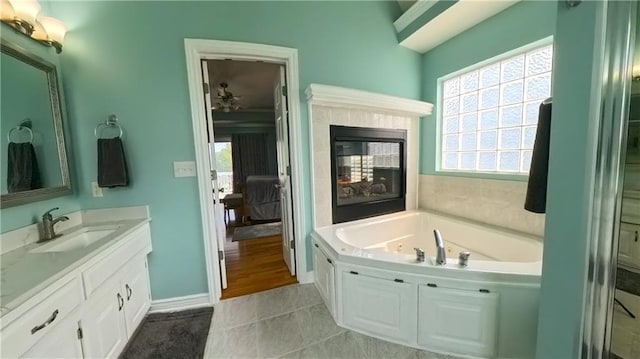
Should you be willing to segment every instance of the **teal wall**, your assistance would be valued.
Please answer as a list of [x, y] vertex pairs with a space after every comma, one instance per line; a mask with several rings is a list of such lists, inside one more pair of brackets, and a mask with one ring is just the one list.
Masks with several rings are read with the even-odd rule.
[[590, 109], [592, 92], [598, 91], [597, 80], [592, 77], [592, 70], [603, 57], [597, 54], [600, 32], [599, 24], [606, 5], [602, 2], [584, 1], [576, 8], [567, 8], [563, 2], [558, 2], [557, 25], [555, 38], [556, 50], [554, 55], [553, 102], [551, 129], [548, 193], [539, 318], [537, 358], [578, 358], [580, 354], [582, 313], [584, 309], [584, 295], [587, 272], [588, 240], [591, 223], [591, 200], [595, 175], [597, 128], [599, 113]]
[[[303, 91], [312, 82], [356, 88], [410, 98], [420, 98], [420, 55], [398, 46], [392, 22], [401, 14], [397, 2], [239, 2], [132, 2], [56, 2], [51, 4], [56, 15], [70, 27], [61, 56], [78, 168], [78, 192], [83, 208], [93, 208], [149, 204], [152, 216], [153, 250], [149, 258], [153, 299], [158, 299], [207, 292], [206, 275], [196, 178], [173, 178], [172, 161], [195, 159], [183, 38], [198, 38], [253, 42], [298, 48], [299, 54], [300, 80], [300, 98], [305, 99]], [[106, 189], [103, 198], [91, 197], [90, 182], [96, 179], [96, 144], [92, 130], [111, 113], [117, 114], [126, 133], [124, 141], [129, 161], [132, 183], [129, 188]], [[311, 231], [309, 147], [303, 150], [306, 233]], [[307, 144], [308, 130], [306, 105], [302, 100], [302, 142]], [[311, 263], [310, 251], [306, 259]]]
[[[38, 222], [42, 214], [46, 211], [54, 207], [60, 207], [60, 211], [55, 212], [60, 215], [74, 212], [80, 209], [80, 204], [77, 195], [73, 194], [52, 199], [14, 207], [4, 208], [0, 210], [0, 233], [2, 233], [18, 228]], [[60, 56], [56, 55], [52, 48], [45, 47], [19, 34], [8, 26], [3, 23], [0, 26], [0, 37], [14, 46], [31, 53], [60, 68]], [[71, 149], [73, 144], [73, 136], [68, 125], [68, 120], [63, 114], [63, 119], [66, 136], [66, 144], [68, 149]], [[68, 151], [68, 156], [72, 186], [75, 185], [75, 175], [73, 163], [74, 158], [73, 153]], [[47, 14], [51, 14], [48, 3], [42, 3], [42, 11]], [[0, 155], [5, 161], [6, 153], [6, 147], [3, 142], [3, 146], [0, 150]], [[0, 176], [6, 178], [6, 169], [3, 161], [3, 165], [0, 169]], [[1, 116], [0, 121], [4, 126], [5, 122], [12, 123], [12, 120]], [[61, 88], [60, 94], [63, 99], [61, 105], [64, 113], [64, 93]], [[58, 79], [60, 85], [64, 82], [58, 70]], [[6, 139], [6, 134], [4, 131], [0, 136]]]
[[[426, 53], [422, 60], [422, 100], [435, 104], [436, 108], [433, 114], [422, 121], [420, 143], [421, 147], [420, 168], [420, 174], [436, 174], [436, 145], [437, 133], [436, 129], [437, 91], [437, 80], [442, 77], [454, 72], [554, 34], [556, 19], [556, 2], [550, 1], [525, 1], [517, 4], [503, 11], [481, 23], [469, 29]], [[465, 176], [476, 177], [466, 173]], [[482, 177], [489, 176], [482, 173]]]

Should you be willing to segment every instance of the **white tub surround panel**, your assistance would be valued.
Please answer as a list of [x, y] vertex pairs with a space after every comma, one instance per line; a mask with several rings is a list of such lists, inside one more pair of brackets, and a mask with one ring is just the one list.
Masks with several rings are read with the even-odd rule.
[[420, 175], [419, 192], [419, 208], [464, 218], [479, 222], [520, 232], [543, 238], [544, 234], [545, 215], [524, 211], [524, 203], [528, 182], [512, 181], [433, 175]]
[[332, 225], [332, 205], [330, 143], [330, 125], [394, 129], [407, 129], [407, 163], [406, 210], [417, 208], [418, 169], [419, 151], [419, 117], [430, 115], [433, 105], [425, 102], [351, 89], [325, 85], [311, 84], [306, 91], [309, 109], [310, 133], [310, 139], [312, 144], [313, 212], [313, 224], [314, 228]]
[[[316, 284], [322, 297], [338, 325], [368, 335], [396, 343], [458, 357], [531, 358], [535, 355], [540, 283], [542, 244], [531, 236], [491, 228], [428, 212], [409, 211], [319, 228], [312, 233], [314, 249]], [[433, 228], [442, 229], [448, 259], [446, 265], [434, 265]], [[459, 250], [468, 250], [473, 253], [467, 267], [458, 266], [456, 257]], [[423, 247], [427, 253], [425, 262], [417, 262], [415, 253], [409, 254], [414, 246]], [[479, 257], [479, 253], [486, 254], [485, 258]], [[458, 248], [450, 253], [452, 246]]]

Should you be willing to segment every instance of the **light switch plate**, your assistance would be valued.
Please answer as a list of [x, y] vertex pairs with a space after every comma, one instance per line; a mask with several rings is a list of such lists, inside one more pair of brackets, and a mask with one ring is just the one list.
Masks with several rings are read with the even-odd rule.
[[174, 169], [174, 177], [196, 177], [196, 163], [193, 161], [173, 161]]

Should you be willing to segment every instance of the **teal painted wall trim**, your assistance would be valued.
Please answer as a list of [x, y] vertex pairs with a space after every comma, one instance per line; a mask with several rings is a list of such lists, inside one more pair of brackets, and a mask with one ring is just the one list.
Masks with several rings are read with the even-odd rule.
[[[554, 34], [556, 19], [556, 2], [550, 1], [523, 1], [499, 13], [424, 54], [422, 60], [422, 99], [435, 105], [435, 112], [421, 121], [420, 142], [420, 173], [434, 175], [453, 175], [449, 173], [441, 173], [436, 171], [437, 161], [437, 143], [439, 139], [437, 124], [437, 113], [440, 107], [438, 96], [438, 79], [465, 68], [523, 46], [548, 37]], [[526, 176], [506, 176], [494, 174], [474, 174], [467, 177], [513, 180], [526, 180]], [[467, 176], [463, 173], [459, 173], [460, 176]]]
[[588, 242], [590, 230], [599, 118], [600, 114], [597, 106], [600, 102], [599, 94], [602, 78], [601, 69], [604, 21], [606, 2], [586, 1], [574, 8], [567, 8], [563, 2], [558, 2], [557, 23], [555, 38], [556, 48], [554, 56], [553, 103], [552, 115], [546, 224], [536, 358], [580, 358], [582, 316], [584, 309], [585, 283], [587, 274]]
[[460, 0], [440, 0], [398, 33], [398, 43], [403, 41], [425, 25], [451, 7], [456, 4]]
[[[270, 1], [94, 2], [61, 1], [52, 3], [55, 15], [69, 26], [62, 62], [75, 146], [79, 197], [83, 208], [100, 208], [149, 204], [152, 218], [153, 251], [149, 257], [152, 294], [154, 300], [207, 292], [207, 286], [198, 192], [196, 178], [174, 178], [172, 162], [195, 159], [183, 39], [192, 38], [239, 41], [298, 48], [300, 75], [300, 98], [305, 99], [303, 91], [313, 82], [360, 89], [415, 99], [420, 97], [420, 55], [398, 45], [393, 22], [401, 14], [396, 1], [370, 2], [274, 2]], [[96, 142], [92, 130], [111, 113], [117, 114], [125, 131], [124, 142], [130, 168], [132, 182], [129, 188], [106, 189], [103, 198], [92, 198], [90, 184], [96, 177]], [[303, 154], [304, 198], [311, 199], [310, 148], [305, 148]], [[301, 103], [303, 143], [308, 143], [307, 105]], [[311, 232], [311, 204], [308, 200], [304, 213], [307, 223], [306, 234]], [[312, 264], [310, 246], [306, 260]], [[176, 23], [177, 18], [190, 20]]]

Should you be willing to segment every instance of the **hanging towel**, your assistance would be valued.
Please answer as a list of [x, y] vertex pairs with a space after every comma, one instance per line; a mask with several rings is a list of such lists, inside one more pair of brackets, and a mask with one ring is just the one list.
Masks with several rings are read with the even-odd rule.
[[549, 151], [551, 116], [552, 103], [544, 103], [540, 105], [536, 136], [533, 150], [526, 197], [524, 207], [527, 210], [536, 213], [545, 213], [546, 209], [547, 180], [548, 176]]
[[98, 185], [101, 187], [124, 187], [129, 185], [129, 178], [123, 144], [120, 138], [116, 137], [117, 138], [105, 139], [98, 139]]
[[8, 147], [7, 190], [11, 193], [19, 192], [42, 188], [41, 177], [34, 147], [31, 142], [19, 143], [9, 142]]

